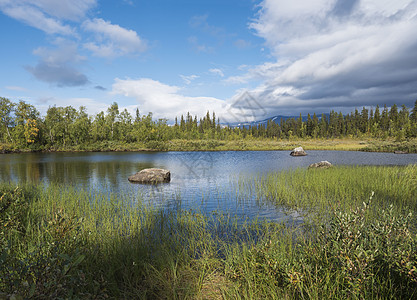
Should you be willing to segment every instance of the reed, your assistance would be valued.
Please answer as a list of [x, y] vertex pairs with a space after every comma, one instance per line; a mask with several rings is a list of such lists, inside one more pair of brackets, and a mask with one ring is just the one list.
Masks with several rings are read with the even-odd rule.
[[139, 196], [131, 193], [115, 194], [55, 185], [44, 186], [0, 184], [0, 298], [77, 298], [200, 299], [379, 299], [383, 298], [410, 299], [417, 296], [417, 241], [415, 226], [417, 166], [402, 167], [339, 167], [326, 170], [298, 170], [278, 172], [248, 181], [241, 180], [238, 185], [237, 202], [250, 193], [258, 196], [258, 201], [267, 201], [288, 210], [302, 212], [304, 217], [302, 224], [280, 223], [259, 219], [241, 220], [227, 213], [215, 212], [206, 215], [197, 209], [163, 209], [143, 204]]
[[256, 180], [240, 180], [239, 184], [243, 193], [256, 192], [258, 199], [270, 202], [290, 210], [300, 210], [308, 213], [312, 211], [321, 212], [331, 209], [343, 210], [361, 204], [373, 191], [375, 194], [374, 198], [378, 205], [393, 204], [400, 208], [417, 209], [415, 198], [417, 194], [417, 164], [402, 167], [380, 166], [340, 166], [327, 169], [298, 169], [272, 173], [262, 176]]

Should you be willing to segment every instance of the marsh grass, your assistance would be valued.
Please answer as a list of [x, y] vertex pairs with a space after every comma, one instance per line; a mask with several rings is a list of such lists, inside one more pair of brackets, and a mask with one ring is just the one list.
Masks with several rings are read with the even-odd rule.
[[219, 212], [204, 214], [198, 210], [164, 209], [144, 204], [131, 195], [85, 191], [56, 185], [42, 186], [1, 184], [0, 189], [0, 298], [15, 297], [41, 299], [67, 298], [102, 299], [309, 299], [411, 299], [417, 295], [417, 240], [413, 226], [416, 203], [416, 166], [402, 167], [341, 167], [325, 170], [295, 170], [270, 174], [250, 182], [241, 182], [240, 189], [258, 195], [258, 200], [271, 202], [290, 211], [302, 211], [305, 222], [299, 225], [256, 219], [242, 221], [231, 215]]
[[327, 169], [298, 169], [281, 172], [271, 173], [250, 181], [241, 180], [239, 184], [243, 192], [256, 193], [258, 198], [291, 210], [298, 210], [309, 213], [313, 211], [321, 213], [331, 210], [345, 210], [361, 204], [373, 191], [375, 194], [374, 198], [380, 206], [394, 204], [400, 209], [417, 209], [416, 197], [417, 193], [417, 165], [411, 165], [402, 167], [380, 166], [340, 166]]
[[402, 151], [408, 153], [417, 153], [417, 140], [416, 138], [412, 138], [407, 140], [401, 141], [390, 140], [386, 139], [382, 140], [374, 140], [370, 141], [368, 145], [363, 149], [364, 151], [375, 152], [387, 152]]
[[[9, 144], [0, 143], [0, 153], [27, 152], [36, 151], [59, 152], [100, 152], [137, 151], [254, 151], [277, 150], [291, 150], [297, 147], [301, 146], [308, 150], [332, 150], [355, 151], [366, 149], [369, 151], [380, 151], [386, 149], [373, 146], [380, 143], [378, 140], [370, 139], [371, 142], [360, 139], [349, 138], [343, 139], [294, 139], [290, 140], [286, 139], [281, 140], [261, 138], [243, 138], [245, 139], [229, 140], [205, 139], [201, 140], [179, 139], [175, 139], [167, 141], [150, 141], [146, 143], [140, 142], [132, 143], [128, 143], [121, 141], [106, 141], [79, 145], [67, 146], [59, 146], [52, 148], [47, 148], [31, 149], [29, 148], [21, 149], [16, 146]], [[396, 143], [385, 143], [392, 148], [389, 149], [401, 150], [394, 147]]]

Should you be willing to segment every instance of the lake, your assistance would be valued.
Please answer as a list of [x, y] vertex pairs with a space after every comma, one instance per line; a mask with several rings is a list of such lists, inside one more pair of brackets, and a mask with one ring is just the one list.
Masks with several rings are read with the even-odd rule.
[[[294, 217], [283, 214], [280, 208], [267, 203], [260, 203], [249, 195], [238, 195], [238, 179], [258, 176], [262, 174], [293, 168], [307, 168], [309, 164], [326, 159], [335, 165], [405, 165], [417, 163], [417, 154], [398, 155], [391, 153], [378, 153], [347, 151], [309, 151], [306, 157], [291, 157], [288, 151], [222, 151], [220, 152], [112, 152], [80, 153], [40, 153], [0, 154], [0, 180], [10, 182], [58, 183], [79, 188], [99, 190], [105, 192], [126, 193], [137, 200], [163, 208], [192, 208], [207, 213], [219, 210], [229, 212], [238, 216], [251, 218], [257, 216], [275, 220]], [[127, 177], [142, 169], [152, 167], [169, 169], [171, 173], [171, 183], [155, 186], [128, 183]]]

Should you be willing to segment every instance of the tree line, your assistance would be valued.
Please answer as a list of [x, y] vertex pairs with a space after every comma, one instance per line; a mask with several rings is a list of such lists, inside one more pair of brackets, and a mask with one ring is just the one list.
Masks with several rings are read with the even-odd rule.
[[106, 112], [102, 111], [93, 116], [88, 115], [85, 107], [81, 106], [78, 110], [70, 106], [63, 107], [51, 106], [47, 111], [45, 116], [41, 116], [36, 107], [21, 100], [15, 103], [4, 97], [0, 97], [0, 142], [19, 148], [44, 149], [59, 147], [79, 146], [94, 143], [109, 141], [150, 144], [154, 141], [163, 142], [175, 139], [202, 139], [231, 140], [255, 138], [276, 139], [307, 138], [323, 138], [366, 137], [382, 138], [395, 137], [398, 141], [417, 136], [417, 100], [411, 112], [404, 104], [399, 110], [398, 105], [379, 107], [370, 110], [364, 107], [360, 112], [356, 109], [351, 113], [346, 115], [332, 111], [328, 114], [318, 116], [314, 113], [303, 120], [301, 115], [297, 118], [282, 119], [278, 122], [269, 121], [265, 124], [250, 126], [231, 127], [222, 125], [214, 112], [199, 118], [188, 113], [176, 119], [173, 125], [167, 124], [167, 119], [154, 120], [151, 113], [142, 116], [137, 108], [134, 117], [126, 109], [120, 111], [117, 102], [112, 103]]

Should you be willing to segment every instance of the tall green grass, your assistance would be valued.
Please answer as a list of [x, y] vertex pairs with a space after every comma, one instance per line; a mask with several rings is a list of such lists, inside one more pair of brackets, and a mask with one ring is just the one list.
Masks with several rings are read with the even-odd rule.
[[84, 191], [62, 186], [0, 185], [0, 298], [23, 298], [124, 299], [303, 299], [410, 299], [417, 296], [417, 239], [414, 226], [417, 166], [402, 167], [342, 167], [325, 170], [302, 170], [286, 171], [268, 175], [250, 182], [241, 182], [240, 190], [257, 194], [260, 201], [274, 202], [277, 206], [304, 212], [304, 223], [297, 226], [257, 219], [244, 222], [231, 215], [216, 212], [210, 215], [194, 210], [160, 209], [145, 205], [128, 194], [108, 194], [92, 191]]
[[381, 166], [340, 166], [327, 169], [299, 169], [273, 173], [262, 176], [257, 180], [243, 181], [238, 182], [243, 193], [255, 192], [258, 198], [288, 209], [310, 212], [315, 211], [324, 212], [333, 209], [342, 209], [349, 208], [359, 205], [373, 193], [375, 194], [374, 199], [379, 205], [394, 204], [399, 208], [417, 209], [417, 164], [403, 167]]

